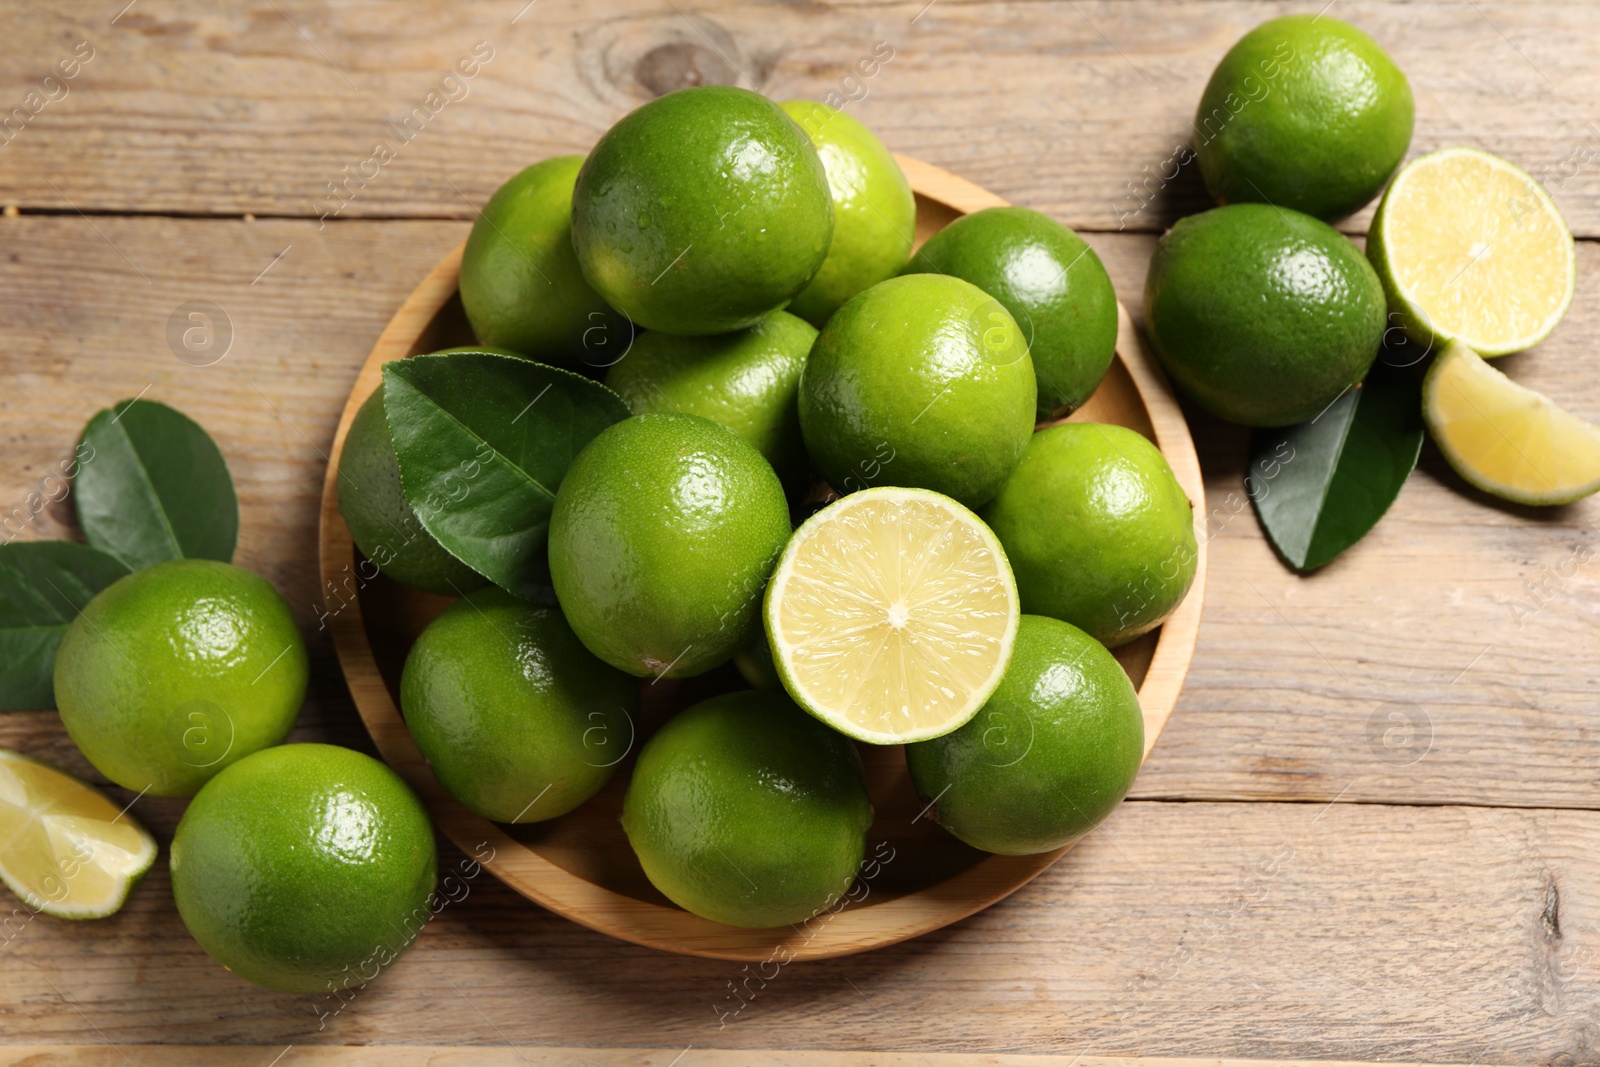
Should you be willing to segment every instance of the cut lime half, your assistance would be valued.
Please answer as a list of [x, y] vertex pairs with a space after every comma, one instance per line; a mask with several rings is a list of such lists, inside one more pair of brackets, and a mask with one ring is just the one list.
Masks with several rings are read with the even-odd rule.
[[764, 616], [775, 665], [788, 693], [812, 715], [852, 738], [879, 745], [937, 738], [965, 724], [994, 692], [1010, 659], [1019, 621], [1019, 601], [1011, 569], [998, 539], [973, 512], [949, 497], [928, 490], [880, 487], [843, 497], [805, 522], [787, 544], [767, 589]]
[[1452, 467], [1469, 483], [1500, 498], [1528, 505], [1567, 504], [1600, 490], [1600, 428], [1563, 410], [1545, 396], [1511, 381], [1464, 345], [1452, 343], [1436, 359], [1425, 378], [1423, 394], [1424, 417], [1431, 434]]
[[0, 879], [32, 910], [69, 919], [101, 918], [116, 912], [155, 859], [157, 847], [153, 838], [127, 814], [93, 788], [59, 770], [10, 751], [0, 750]]
[[1488, 358], [1526, 349], [1545, 338], [1565, 314], [1574, 294], [1576, 267], [1574, 240], [1553, 200], [1533, 177], [1510, 162], [1477, 149], [1454, 146], [1418, 158], [1401, 169], [1388, 188], [1373, 220], [1367, 253], [1383, 282], [1392, 311], [1398, 313], [1406, 332], [1421, 344], [1436, 347], [1454, 338]]

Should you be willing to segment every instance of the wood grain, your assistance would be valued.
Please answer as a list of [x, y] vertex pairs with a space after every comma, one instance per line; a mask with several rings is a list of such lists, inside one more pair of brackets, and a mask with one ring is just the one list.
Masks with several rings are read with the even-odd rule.
[[[159, 1063], [173, 1067], [260, 1067], [278, 1054], [293, 1052], [292, 1067], [371, 1064], [386, 1067], [511, 1067], [535, 1063], [551, 1067], [675, 1067], [744, 1067], [752, 1061], [748, 1053], [717, 1049], [577, 1048], [553, 1046], [507, 1048], [387, 1045], [376, 1048], [292, 1046], [286, 1050], [271, 1046], [112, 1047], [92, 1046], [25, 1046], [0, 1050], [0, 1067], [118, 1067], [130, 1063]], [[779, 1067], [1074, 1067], [1259, 1067], [1259, 1061], [1235, 1059], [1124, 1058], [1080, 1055], [889, 1052], [774, 1050], [761, 1050], [761, 1063]], [[1370, 1063], [1322, 1060], [1278, 1060], [1273, 1067], [1373, 1067]], [[1431, 1065], [1390, 1063], [1385, 1067], [1427, 1067]], [[1457, 1067], [1492, 1067], [1480, 1064]]]
[[[347, 1003], [265, 992], [223, 972], [187, 936], [171, 905], [164, 856], [118, 917], [92, 924], [36, 918], [11, 939], [0, 974], [0, 1026], [8, 1039], [43, 1044], [245, 1043], [298, 1050], [311, 1044], [558, 1045], [693, 1049], [679, 1067], [707, 1048], [877, 1049], [888, 1053], [1021, 1053], [1361, 1060], [1477, 1064], [1592, 1064], [1600, 1044], [1600, 813], [1446, 807], [1128, 802], [1090, 838], [1004, 904], [919, 940], [848, 959], [795, 964], [748, 979], [742, 964], [667, 955], [609, 939], [534, 907], [485, 874], [468, 881], [466, 898], [444, 908], [403, 961]], [[177, 804], [148, 816], [164, 840], [177, 816]], [[459, 871], [460, 855], [448, 848], [442, 866]]]
[[[29, 11], [7, 24], [11, 39], [0, 62], [0, 110], [18, 106], [78, 41], [90, 41], [96, 57], [0, 151], [0, 196], [24, 209], [316, 216], [331, 208], [327, 183], [348, 184], [342, 217], [469, 217], [511, 172], [546, 155], [585, 151], [615, 118], [659, 93], [697, 82], [739, 82], [779, 99], [850, 94], [854, 111], [892, 146], [1087, 230], [1154, 229], [1207, 204], [1192, 165], [1174, 172], [1170, 160], [1189, 139], [1197, 101], [1210, 71], [1233, 41], [1262, 19], [1303, 5], [1153, 0], [749, 4], [722, 0], [667, 5], [651, 0], [610, 0], [603, 6], [544, 3], [528, 8], [506, 0], [411, 6], [401, 15], [381, 0], [339, 4], [299, 0], [250, 7], [181, 2], [137, 5], [111, 22], [123, 4]], [[1366, 28], [1407, 72], [1418, 105], [1413, 153], [1462, 142], [1505, 154], [1546, 182], [1577, 232], [1600, 235], [1600, 81], [1591, 62], [1600, 11], [1590, 4], [1341, 2], [1331, 14]], [[494, 52], [475, 76], [440, 94], [407, 137], [394, 129], [481, 40]], [[882, 41], [894, 58], [861, 80], [857, 66]], [[378, 141], [395, 151], [392, 162], [364, 167]]]

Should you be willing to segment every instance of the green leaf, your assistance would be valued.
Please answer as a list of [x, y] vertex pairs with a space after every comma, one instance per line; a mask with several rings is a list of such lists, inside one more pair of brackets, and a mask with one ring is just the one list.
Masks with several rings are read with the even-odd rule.
[[1246, 485], [1265, 532], [1283, 559], [1302, 574], [1320, 568], [1364, 536], [1388, 510], [1417, 462], [1423, 438], [1419, 377], [1413, 370], [1384, 363], [1381, 353], [1365, 381], [1348, 391], [1312, 421], [1287, 428], [1257, 430], [1253, 435], [1251, 465]]
[[14, 542], [0, 547], [0, 708], [10, 710], [41, 709], [54, 707], [52, 676], [56, 650], [68, 625], [97, 592], [130, 572], [117, 558], [86, 545], [60, 541]]
[[398, 456], [404, 492], [423, 525], [451, 554], [505, 590], [533, 600], [551, 596], [547, 556], [548, 525], [556, 490], [576, 454], [599, 432], [630, 414], [621, 398], [592, 379], [519, 357], [479, 351], [454, 351], [390, 362], [384, 366], [384, 407]]
[[86, 426], [80, 446], [80, 464], [73, 488], [79, 520], [89, 543], [115, 556], [134, 569], [163, 561], [182, 558], [204, 558], [231, 562], [237, 541], [239, 510], [232, 481], [222, 453], [203, 428], [183, 414], [159, 402], [135, 399], [98, 412]]

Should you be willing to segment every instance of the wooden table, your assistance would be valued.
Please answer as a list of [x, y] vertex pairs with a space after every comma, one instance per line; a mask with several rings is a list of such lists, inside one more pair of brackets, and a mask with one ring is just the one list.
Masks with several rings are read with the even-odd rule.
[[[604, 938], [532, 907], [484, 875], [432, 923], [403, 963], [347, 1003], [264, 992], [223, 972], [188, 938], [171, 904], [164, 855], [119, 916], [90, 924], [34, 918], [0, 948], [0, 1061], [38, 1063], [731, 1064], [1075, 1064], [1326, 1060], [1575, 1065], [1600, 1063], [1600, 504], [1536, 511], [1496, 504], [1462, 485], [1430, 446], [1390, 516], [1362, 544], [1312, 578], [1294, 577], [1272, 555], [1243, 496], [1245, 433], [1191, 411], [1213, 511], [1206, 617], [1186, 692], [1128, 803], [1088, 841], [1013, 899], [938, 934], [866, 956], [787, 968], [719, 1027], [739, 966], [659, 954]], [[136, 394], [178, 405], [214, 433], [233, 467], [244, 513], [239, 557], [288, 595], [312, 642], [312, 695], [294, 736], [366, 745], [317, 615], [315, 524], [325, 453], [356, 368], [391, 312], [430, 265], [462, 238], [477, 207], [513, 170], [550, 154], [584, 151], [612, 120], [652, 95], [698, 81], [740, 82], [780, 99], [840, 92], [887, 143], [1056, 216], [1087, 235], [1136, 315], [1147, 256], [1164, 225], [1206, 204], [1193, 165], [1167, 180], [1205, 78], [1231, 41], [1266, 16], [1317, 7], [1186, 0], [742, 4], [721, 0], [483, 0], [446, 4], [89, 0], [53, 10], [9, 0], [0, 68], [0, 110], [35, 109], [0, 148], [1, 512], [22, 515], [29, 536], [69, 536], [70, 508], [33, 499], [95, 409]], [[1510, 156], [1546, 182], [1580, 238], [1578, 294], [1568, 319], [1545, 345], [1498, 364], [1591, 420], [1600, 416], [1600, 80], [1600, 9], [1578, 4], [1337, 2], [1330, 13], [1371, 31], [1409, 75], [1418, 103], [1413, 153], [1462, 142]], [[0, 743], [91, 774], [51, 712], [0, 714]], [[194, 300], [221, 308], [215, 345], [203, 359], [168, 342]], [[183, 804], [144, 798], [134, 810], [166, 842]], [[869, 80], [851, 73], [876, 48], [894, 53]], [[75, 78], [42, 81], [77, 49]], [[476, 77], [444, 77], [477, 48]], [[411, 1046], [349, 1053], [325, 1046]], [[366, 166], [381, 141], [394, 159]]]

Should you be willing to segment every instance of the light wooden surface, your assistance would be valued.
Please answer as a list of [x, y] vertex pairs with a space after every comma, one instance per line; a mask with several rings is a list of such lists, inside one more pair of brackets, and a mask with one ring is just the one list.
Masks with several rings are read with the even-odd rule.
[[[276, 1054], [297, 1067], [324, 1064], [367, 1064], [384, 1067], [508, 1067], [536, 1063], [550, 1067], [673, 1067], [695, 1052], [692, 1062], [703, 1067], [744, 1067], [753, 1061], [749, 1053], [721, 1050], [621, 1048], [579, 1049], [555, 1046], [489, 1049], [388, 1045], [369, 1049], [334, 1049], [312, 1046], [171, 1047], [163, 1049], [115, 1049], [103, 1046], [39, 1046], [0, 1050], [0, 1067], [16, 1064], [31, 1067], [115, 1067], [127, 1063], [150, 1062], [179, 1067], [252, 1067], [272, 1061]], [[1255, 1067], [1256, 1061], [1233, 1059], [1120, 1058], [1095, 1056], [1068, 1057], [1048, 1054], [992, 1054], [893, 1052], [888, 1053], [786, 1050], [762, 1050], [759, 1062], [779, 1067], [1072, 1067]], [[1363, 1067], [1367, 1065], [1325, 1060], [1278, 1060], [1274, 1067]], [[1425, 1065], [1396, 1063], [1388, 1067], [1421, 1067]], [[1457, 1067], [1490, 1067], [1479, 1063]]]
[[[881, 1064], [983, 1053], [1121, 1056], [1577, 1065], [1600, 1060], [1600, 747], [1600, 551], [1595, 500], [1545, 514], [1494, 505], [1465, 489], [1430, 447], [1392, 512], [1371, 536], [1323, 572], [1302, 580], [1278, 565], [1241, 496], [1246, 435], [1190, 412], [1213, 513], [1205, 619], [1185, 691], [1135, 790], [1107, 827], [1005, 903], [937, 934], [860, 958], [787, 967], [731, 1019], [738, 966], [670, 957], [607, 939], [549, 915], [484, 877], [432, 924], [405, 960], [345, 1008], [260, 992], [213, 966], [187, 937], [171, 905], [163, 859], [117, 918], [89, 925], [34, 918], [0, 944], [0, 1036], [37, 1062], [146, 1062], [145, 1043], [252, 1046], [197, 1061], [291, 1064], [318, 1043], [514, 1047], [513, 1055], [404, 1053], [429, 1062], [539, 1062], [548, 1046], [636, 1047], [638, 1063], [701, 1063], [707, 1049], [881, 1050]], [[547, 152], [581, 150], [624, 109], [696, 72], [719, 81], [729, 60], [774, 96], [825, 95], [879, 39], [897, 49], [853, 110], [895, 146], [1086, 229], [1135, 316], [1154, 234], [1177, 212], [1201, 205], [1191, 167], [1116, 233], [1129, 182], [1170, 156], [1211, 66], [1242, 30], [1271, 14], [1323, 6], [1192, 0], [957, 2], [912, 5], [556, 3], [488, 2], [452, 5], [158, 2], [49, 8], [7, 4], [0, 105], [11, 108], [83, 39], [97, 56], [0, 151], [0, 201], [23, 205], [21, 218], [0, 217], [0, 513], [24, 516], [93, 410], [143, 390], [188, 412], [213, 431], [234, 469], [243, 508], [240, 557], [286, 593], [312, 641], [313, 693], [295, 736], [367, 745], [317, 619], [316, 520], [323, 459], [361, 360], [404, 295], [467, 232], [465, 220], [505, 174]], [[1600, 160], [1562, 165], [1600, 147], [1599, 9], [1562, 3], [1339, 3], [1329, 12], [1367, 27], [1409, 72], [1419, 103], [1414, 151], [1466, 142], [1508, 155], [1543, 177], [1581, 236], [1600, 236]], [[1498, 364], [1590, 419], [1600, 419], [1600, 250], [1580, 241], [1578, 292], [1570, 317], [1539, 349]], [[448, 105], [338, 216], [320, 225], [309, 202], [482, 39], [497, 49], [465, 99]], [[235, 334], [228, 357], [203, 368], [176, 359], [165, 340], [173, 310], [196, 299], [222, 306]], [[0, 743], [89, 773], [51, 713], [0, 714]], [[183, 805], [143, 798], [133, 809], [166, 841]], [[60, 536], [60, 505], [41, 506], [28, 535]], [[38, 1052], [40, 1046], [114, 1045], [108, 1055]]]
[[[538, 909], [487, 876], [472, 880], [466, 898], [445, 908], [402, 961], [348, 1003], [264, 992], [225, 974], [193, 947], [170, 903], [168, 874], [160, 863], [122, 913], [104, 923], [68, 925], [38, 918], [9, 945], [0, 983], [6, 1040], [43, 1044], [242, 1043], [298, 1047], [317, 1043], [639, 1047], [1045, 1053], [1102, 1055], [1391, 1060], [1471, 1064], [1584, 1064], [1592, 1062], [1600, 995], [1600, 815], [1588, 812], [1337, 804], [1135, 802], [1008, 901], [935, 934], [861, 956], [791, 965], [735, 998], [747, 975], [739, 963], [672, 956], [609, 939]], [[161, 836], [169, 834], [179, 806], [165, 802], [145, 814]]]
[[[320, 512], [319, 558], [325, 587], [346, 590], [327, 622], [352, 699], [381, 756], [415, 787], [443, 834], [526, 898], [596, 931], [650, 948], [761, 965], [831, 958], [879, 949], [944, 927], [1005, 898], [1055, 862], [1070, 846], [1028, 856], [981, 856], [921, 819], [925, 809], [912, 790], [900, 747], [860, 746], [875, 815], [868, 836], [872, 875], [860, 881], [861, 894], [805, 924], [771, 930], [738, 929], [695, 916], [668, 902], [626, 858], [628, 846], [617, 825], [628, 763], [581, 809], [549, 826], [508, 830], [470, 812], [441, 787], [412, 739], [397, 705], [398, 680], [393, 670], [439, 605], [439, 598], [360, 579], [359, 560], [338, 505], [338, 469], [349, 427], [380, 382], [385, 362], [473, 341], [455, 306], [463, 247], [447, 253], [401, 304], [373, 346], [352, 387], [330, 446]], [[1125, 308], [1119, 306], [1116, 363], [1073, 419], [1114, 423], [1148, 434], [1162, 449], [1193, 509], [1198, 546], [1192, 585], [1185, 600], [1159, 630], [1115, 651], [1139, 689], [1147, 758], [1170, 717], [1195, 650], [1207, 579], [1204, 484], [1188, 427], [1171, 387]], [[901, 156], [899, 162], [917, 196], [918, 245], [959, 215], [1006, 204], [991, 192], [924, 162]]]
[[[258, 5], [142, 0], [110, 25], [126, 0], [28, 11], [12, 21], [3, 88], [9, 108], [81, 39], [98, 48], [61, 101], [49, 104], [0, 156], [0, 190], [23, 207], [72, 212], [71, 205], [127, 212], [305, 215], [385, 138], [397, 156], [359, 190], [341, 217], [473, 217], [477, 207], [522, 160], [585, 150], [620, 113], [693, 77], [754, 86], [776, 99], [853, 92], [856, 112], [893, 147], [1083, 228], [1154, 230], [1206, 202], [1192, 172], [1162, 189], [1162, 165], [1189, 136], [1200, 89], [1229, 44], [1266, 16], [1324, 6], [1230, 0], [1023, 0], [1007, 3], [950, 0], [866, 3], [609, 0], [601, 4], [488, 0], [395, 7], [381, 0], [345, 3], [287, 0]], [[1407, 73], [1418, 104], [1417, 152], [1460, 142], [1511, 155], [1547, 182], [1578, 233], [1600, 235], [1600, 112], [1593, 60], [1600, 10], [1583, 3], [1338, 2], [1329, 13], [1367, 28]], [[391, 131], [480, 40], [494, 56], [407, 143]], [[844, 83], [881, 40], [894, 56], [871, 78]], [[1132, 215], [1145, 182], [1158, 207]]]

